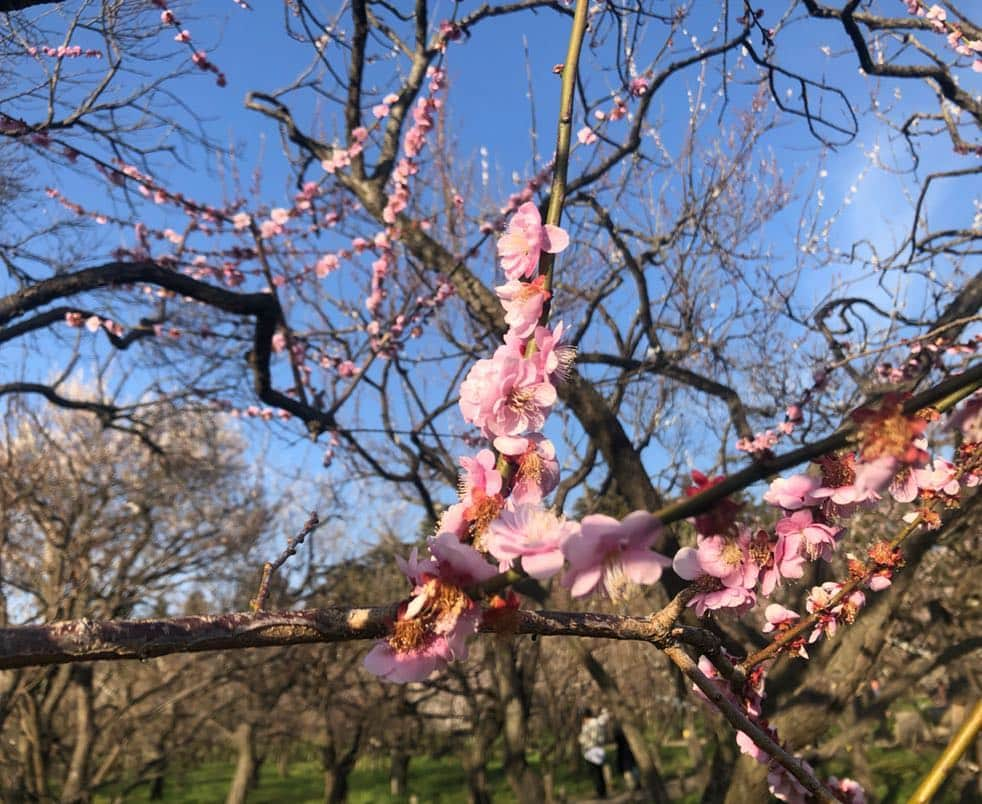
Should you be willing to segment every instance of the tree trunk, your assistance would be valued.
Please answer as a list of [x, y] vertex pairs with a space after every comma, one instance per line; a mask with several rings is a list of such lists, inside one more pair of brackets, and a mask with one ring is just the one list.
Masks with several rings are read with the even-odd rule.
[[488, 787], [486, 766], [492, 745], [500, 729], [500, 725], [492, 712], [485, 711], [476, 716], [473, 739], [461, 759], [467, 776], [468, 792], [468, 804], [489, 804], [492, 800]]
[[333, 768], [324, 771], [324, 800], [325, 804], [342, 804], [347, 800], [348, 788], [348, 771], [342, 768]]
[[519, 665], [517, 646], [514, 641], [500, 638], [494, 641], [495, 660], [497, 670], [498, 698], [501, 716], [504, 757], [504, 772], [519, 804], [543, 804], [545, 792], [541, 777], [528, 764], [525, 751], [528, 741], [528, 707], [525, 686]]
[[226, 804], [245, 804], [248, 792], [254, 784], [258, 776], [259, 766], [256, 750], [254, 729], [252, 724], [247, 722], [241, 722], [237, 727], [233, 735], [233, 740], [237, 750], [237, 761], [234, 776], [226, 800]]
[[397, 799], [408, 795], [408, 775], [411, 757], [409, 753], [401, 749], [394, 749], [391, 754], [390, 761], [390, 792], [393, 798]]
[[32, 799], [45, 804], [51, 800], [49, 792], [47, 758], [44, 749], [45, 738], [42, 732], [42, 725], [36, 700], [30, 694], [23, 696], [20, 721], [21, 725], [20, 750], [23, 766], [28, 770], [25, 775], [26, 787]]
[[342, 746], [335, 736], [329, 725], [325, 730], [325, 745], [322, 751], [322, 766], [324, 774], [324, 804], [341, 804], [347, 800], [350, 774], [356, 763], [359, 751], [362, 731], [359, 725], [346, 734], [346, 741]]
[[93, 708], [93, 670], [91, 665], [74, 665], [72, 669], [71, 683], [74, 688], [76, 701], [75, 726], [75, 742], [60, 800], [64, 804], [86, 804], [92, 799], [88, 787], [89, 767], [94, 737]]
[[150, 785], [149, 796], [149, 800], [156, 801], [163, 798], [165, 783], [165, 778], [162, 773], [158, 772], [153, 778]]

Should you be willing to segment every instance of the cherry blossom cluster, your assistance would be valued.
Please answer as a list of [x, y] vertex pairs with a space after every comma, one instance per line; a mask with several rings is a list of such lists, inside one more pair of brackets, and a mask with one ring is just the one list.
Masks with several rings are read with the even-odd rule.
[[[423, 559], [417, 550], [398, 564], [411, 586], [411, 597], [399, 605], [390, 635], [375, 645], [364, 662], [370, 671], [394, 682], [421, 680], [450, 661], [467, 657], [467, 640], [481, 622], [481, 587], [498, 573], [516, 569], [540, 581], [557, 576], [574, 597], [598, 593], [617, 599], [633, 585], [657, 583], [666, 565], [692, 584], [687, 601], [699, 615], [728, 609], [741, 614], [772, 594], [785, 580], [802, 578], [806, 561], [831, 560], [842, 538], [845, 522], [856, 512], [877, 502], [886, 488], [899, 501], [920, 500], [954, 505], [961, 485], [977, 485], [982, 478], [978, 444], [963, 445], [956, 463], [928, 453], [924, 432], [935, 417], [930, 410], [906, 414], [900, 395], [886, 395], [876, 407], [855, 410], [856, 447], [820, 458], [817, 473], [774, 479], [763, 499], [781, 512], [773, 528], [767, 529], [741, 521], [742, 506], [728, 497], [691, 521], [697, 532], [696, 546], [680, 548], [672, 561], [652, 550], [661, 528], [656, 517], [638, 510], [619, 521], [603, 515], [586, 516], [580, 523], [567, 520], [542, 504], [560, 481], [555, 448], [541, 432], [573, 355], [562, 343], [563, 325], [546, 326], [543, 311], [550, 294], [546, 277], [538, 272], [542, 253], [558, 253], [568, 245], [568, 235], [557, 227], [543, 224], [535, 204], [525, 203], [519, 208], [496, 246], [506, 283], [496, 288], [508, 326], [503, 345], [473, 366], [461, 386], [459, 405], [462, 415], [493, 446], [461, 458], [460, 500], [445, 511]], [[763, 633], [774, 633], [777, 650], [807, 658], [807, 646], [852, 621], [867, 600], [861, 586], [873, 592], [885, 589], [904, 558], [896, 545], [882, 541], [869, 547], [866, 562], [848, 555], [850, 581], [813, 587], [804, 604], [810, 618], [799, 626], [801, 615], [774, 602], [765, 607]], [[741, 749], [769, 766], [770, 791], [783, 800], [804, 802], [806, 791], [788, 771], [744, 733], [737, 736]], [[760, 716], [766, 666], [758, 661], [740, 695], [726, 686], [726, 695], [777, 741], [777, 736]], [[843, 801], [863, 802], [863, 790], [852, 780], [829, 781]], [[696, 495], [724, 481], [695, 472], [688, 495]], [[511, 592], [492, 598], [491, 609], [518, 606], [518, 598]], [[977, 414], [962, 423], [964, 433], [977, 426], [979, 401], [972, 401]], [[786, 416], [792, 425], [801, 419], [801, 409], [792, 405]], [[712, 678], [716, 672], [705, 660], [699, 666]]]
[[[720, 694], [742, 711], [773, 740], [777, 743], [781, 742], [777, 733], [762, 716], [766, 670], [761, 667], [756, 668], [747, 678], [738, 695], [727, 680], [719, 673], [711, 660], [705, 656], [699, 656], [698, 668], [717, 688]], [[792, 774], [755, 743], [749, 735], [739, 730], [736, 735], [736, 741], [741, 752], [768, 767], [767, 779], [770, 792], [778, 799], [793, 804], [806, 804], [810, 794]], [[853, 780], [830, 777], [827, 784], [837, 795], [838, 799], [846, 804], [866, 804], [865, 793], [860, 785]], [[692, 686], [693, 693], [707, 704], [709, 700], [697, 686]], [[797, 759], [803, 769], [814, 774], [814, 770], [806, 760]], [[724, 658], [729, 662], [733, 658], [723, 653]]]
[[[476, 631], [482, 613], [474, 587], [517, 565], [525, 574], [543, 581], [565, 570], [560, 581], [575, 596], [603, 593], [617, 598], [632, 584], [655, 584], [670, 561], [650, 549], [661, 531], [657, 519], [644, 511], [633, 512], [621, 522], [603, 515], [586, 516], [581, 523], [566, 520], [544, 506], [543, 500], [559, 482], [559, 467], [554, 446], [541, 432], [574, 355], [562, 342], [563, 324], [550, 328], [544, 324], [543, 305], [549, 297], [545, 277], [537, 274], [541, 253], [559, 253], [570, 241], [562, 228], [543, 223], [535, 204], [528, 202], [519, 207], [496, 246], [507, 283], [496, 289], [504, 305], [509, 329], [494, 357], [476, 362], [461, 385], [459, 406], [464, 419], [477, 427], [493, 446], [461, 458], [460, 501], [447, 509], [429, 543], [430, 558], [420, 559], [417, 551], [399, 565], [412, 587], [411, 598], [400, 605], [390, 636], [378, 642], [365, 659], [368, 670], [392, 681], [421, 680], [450, 661], [467, 657], [467, 638]], [[493, 599], [492, 607], [518, 606], [518, 599], [512, 593]]]
[[77, 58], [81, 57], [98, 58], [102, 57], [101, 51], [94, 49], [85, 49], [77, 45], [71, 46], [61, 45], [56, 47], [46, 46], [30, 46], [26, 48], [26, 52], [31, 56], [42, 55], [58, 59], [67, 58]]
[[[220, 87], [225, 87], [227, 83], [227, 77], [218, 67], [207, 58], [207, 54], [203, 51], [195, 50], [191, 40], [191, 35], [189, 31], [183, 28], [173, 11], [169, 8], [164, 0], [150, 0], [153, 4], [162, 10], [160, 17], [162, 24], [173, 27], [177, 32], [173, 40], [187, 45], [191, 52], [192, 63], [201, 70], [214, 73], [216, 77], [216, 84]], [[246, 9], [249, 7], [243, 3], [239, 3], [240, 7]]]
[[[936, 506], [956, 507], [961, 486], [977, 486], [982, 480], [982, 458], [977, 440], [982, 411], [980, 395], [966, 404], [951, 423], [961, 429], [964, 440], [954, 462], [928, 454], [924, 431], [938, 416], [931, 409], [905, 414], [901, 395], [886, 395], [876, 407], [858, 409], [851, 415], [857, 429], [857, 447], [818, 459], [818, 474], [800, 474], [774, 480], [762, 499], [780, 511], [780, 517], [770, 531], [739, 522], [740, 505], [726, 497], [712, 511], [694, 518], [698, 546], [679, 549], [672, 564], [676, 573], [693, 583], [695, 593], [689, 602], [700, 616], [711, 610], [731, 609], [740, 614], [755, 604], [759, 595], [767, 599], [784, 578], [801, 578], [805, 561], [830, 560], [842, 538], [846, 521], [858, 511], [876, 504], [886, 490], [898, 502], [920, 501], [921, 505], [903, 518], [930, 528], [940, 524]], [[824, 583], [811, 589], [804, 604], [809, 619], [775, 602], [765, 608], [763, 633], [774, 634], [777, 651], [808, 659], [807, 646], [823, 637], [832, 638], [840, 626], [851, 623], [867, 602], [862, 587], [874, 592], [889, 588], [894, 570], [904, 565], [898, 542], [878, 542], [869, 546], [864, 560], [847, 554], [849, 581]], [[784, 801], [805, 802], [806, 792], [799, 783], [746, 735], [736, 737], [742, 751], [769, 765], [771, 793]], [[726, 684], [726, 695], [776, 740], [777, 736], [759, 717], [759, 701], [763, 693], [763, 664], [753, 666], [740, 700]], [[829, 780], [844, 801], [863, 801], [861, 788], [848, 780]], [[723, 481], [694, 471], [690, 494], [697, 494]], [[707, 675], [716, 676], [711, 664], [705, 658], [699, 665]]]
[[[437, 95], [446, 87], [446, 72], [440, 68], [431, 67], [427, 69], [428, 83], [428, 94], [419, 98], [412, 110], [413, 124], [404, 135], [402, 147], [403, 155], [397, 163], [392, 174], [392, 188], [388, 195], [386, 206], [383, 212], [383, 220], [387, 223], [392, 224], [409, 203], [409, 179], [418, 172], [417, 158], [425, 145], [427, 136], [434, 126], [434, 115], [442, 107], [442, 101]], [[377, 117], [383, 117], [389, 113], [388, 101], [395, 102], [399, 97], [390, 95], [383, 102], [382, 106], [376, 106], [373, 110]]]
[[104, 329], [111, 334], [117, 336], [121, 336], [124, 332], [123, 327], [118, 323], [110, 319], [101, 317], [97, 315], [91, 315], [87, 316], [80, 312], [76, 311], [70, 311], [65, 314], [65, 321], [68, 326], [75, 328], [79, 328], [83, 327], [90, 332], [94, 333]]
[[929, 7], [921, 0], [903, 0], [908, 12], [928, 21], [936, 32], [946, 34], [948, 43], [953, 50], [960, 55], [973, 58], [972, 69], [976, 72], [982, 72], [982, 39], [969, 39], [963, 32], [958, 24], [947, 21], [947, 11], [939, 5], [934, 4]]
[[[928, 368], [945, 368], [944, 358], [948, 357], [975, 354], [982, 343], [982, 335], [976, 335], [971, 339], [962, 343], [951, 341], [942, 336], [930, 338], [915, 338], [903, 341], [899, 345], [909, 346], [909, 355], [897, 365], [887, 362], [878, 364], [875, 369], [877, 377], [887, 383], [898, 383], [908, 380], [924, 372]], [[814, 372], [812, 385], [806, 389], [797, 402], [787, 407], [784, 420], [774, 427], [754, 434], [753, 438], [739, 438], [735, 444], [737, 450], [760, 456], [766, 456], [783, 438], [792, 434], [797, 426], [803, 421], [803, 411], [815, 395], [826, 386], [833, 370], [844, 363], [822, 366]], [[845, 348], [849, 348], [849, 343], [840, 343]]]
[[[611, 106], [608, 111], [600, 108], [594, 110], [593, 115], [598, 124], [613, 123], [628, 117], [629, 111], [627, 103], [620, 95], [614, 94], [611, 99]], [[649, 86], [649, 78], [645, 76], [636, 76], [629, 81], [628, 88], [628, 95], [632, 98], [639, 98], [647, 93]], [[596, 129], [587, 125], [578, 130], [577, 135], [578, 142], [583, 145], [591, 145], [596, 143], [599, 139]]]

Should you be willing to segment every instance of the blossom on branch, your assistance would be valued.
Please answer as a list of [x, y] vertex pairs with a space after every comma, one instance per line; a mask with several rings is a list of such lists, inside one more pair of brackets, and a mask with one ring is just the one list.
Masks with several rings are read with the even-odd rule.
[[632, 584], [654, 584], [660, 579], [663, 568], [671, 565], [671, 560], [650, 549], [661, 532], [660, 522], [652, 515], [643, 511], [635, 511], [619, 522], [610, 516], [598, 514], [584, 516], [579, 533], [562, 542], [562, 551], [569, 563], [569, 568], [561, 581], [574, 597], [582, 597], [599, 590], [612, 599], [623, 598]]
[[510, 281], [532, 276], [537, 268], [541, 252], [554, 254], [563, 251], [569, 244], [569, 237], [563, 229], [550, 224], [543, 225], [539, 211], [534, 203], [526, 202], [520, 206], [508, 225], [506, 234], [498, 240], [497, 249], [505, 275]]

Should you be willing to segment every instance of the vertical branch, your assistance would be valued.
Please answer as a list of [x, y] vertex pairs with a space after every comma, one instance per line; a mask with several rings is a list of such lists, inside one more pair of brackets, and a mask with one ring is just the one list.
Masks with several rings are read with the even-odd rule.
[[[555, 168], [545, 220], [545, 224], [558, 225], [561, 218], [567, 190], [567, 175], [571, 137], [573, 104], [579, 58], [587, 21], [587, 0], [577, 0], [567, 53], [563, 68], [555, 161]], [[545, 279], [545, 290], [552, 290], [555, 255], [543, 253], [540, 261], [539, 272]], [[550, 305], [548, 300], [543, 307], [543, 320], [547, 320]]]

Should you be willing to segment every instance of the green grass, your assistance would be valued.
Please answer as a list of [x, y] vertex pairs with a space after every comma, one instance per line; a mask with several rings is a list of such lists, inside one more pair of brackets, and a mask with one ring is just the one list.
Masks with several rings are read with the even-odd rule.
[[[870, 746], [867, 755], [876, 782], [871, 799], [882, 804], [903, 804], [937, 758], [937, 750], [913, 751], [904, 748]], [[308, 760], [291, 763], [286, 777], [282, 777], [271, 762], [264, 765], [258, 788], [249, 793], [249, 804], [320, 804], [323, 796], [323, 777], [319, 762]], [[234, 769], [233, 763], [212, 761], [191, 769], [173, 771], [167, 776], [163, 804], [221, 804], [225, 799]], [[452, 804], [466, 799], [466, 775], [454, 757], [434, 758], [424, 756], [414, 758], [410, 765], [409, 791], [426, 804]], [[367, 756], [360, 761], [350, 778], [349, 797], [350, 804], [372, 804], [390, 801], [387, 756]], [[585, 770], [563, 767], [554, 785], [572, 797], [589, 796], [592, 788]], [[687, 748], [678, 746], [662, 746], [661, 767], [667, 779], [690, 771]], [[515, 799], [505, 779], [500, 762], [491, 761], [488, 770], [488, 782], [495, 804], [514, 804]], [[955, 804], [959, 798], [954, 785], [948, 785], [935, 799], [936, 804]], [[128, 802], [148, 802], [149, 787], [145, 784], [126, 797]], [[847, 775], [847, 769], [830, 763], [827, 772]], [[95, 804], [108, 804], [109, 794], [95, 797]], [[686, 800], [697, 801], [699, 796], [693, 795]], [[538, 758], [533, 754], [530, 759], [534, 765]]]
[[[318, 762], [304, 761], [291, 764], [286, 777], [281, 777], [272, 764], [264, 765], [258, 787], [249, 793], [248, 804], [305, 804], [323, 801], [323, 776]], [[167, 804], [213, 804], [224, 802], [234, 770], [233, 763], [210, 762], [193, 769], [172, 772], [167, 776], [162, 803]], [[465, 800], [466, 776], [462, 767], [453, 758], [437, 759], [419, 757], [410, 762], [409, 791], [428, 804], [448, 804]], [[349, 801], [353, 804], [372, 804], [389, 800], [388, 757], [368, 758], [360, 762], [350, 776]], [[491, 762], [488, 771], [488, 783], [496, 804], [513, 804], [515, 800], [499, 763]], [[583, 774], [562, 773], [555, 784], [565, 788], [568, 794], [585, 794], [591, 789], [589, 779]], [[149, 802], [149, 787], [145, 784], [126, 797], [128, 802]], [[95, 804], [108, 804], [109, 794], [95, 797]]]

